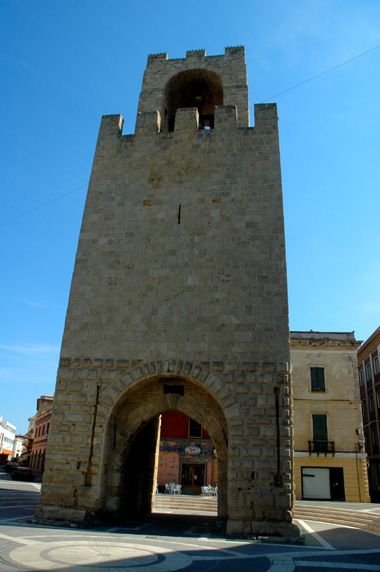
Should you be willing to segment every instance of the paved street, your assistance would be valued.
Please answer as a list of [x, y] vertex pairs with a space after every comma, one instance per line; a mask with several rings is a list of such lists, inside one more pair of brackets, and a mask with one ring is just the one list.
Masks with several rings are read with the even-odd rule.
[[39, 502], [41, 484], [37, 483], [28, 483], [14, 481], [9, 478], [9, 476], [0, 470], [0, 522], [5, 520], [16, 519], [33, 515]]
[[151, 522], [131, 524], [125, 527], [103, 528], [88, 530], [41, 526], [26, 521], [25, 517], [33, 515], [38, 501], [38, 483], [20, 483], [9, 480], [7, 475], [0, 474], [0, 572], [60, 570], [67, 572], [122, 572], [142, 570], [152, 572], [166, 572], [180, 570], [195, 572], [215, 571], [219, 572], [278, 571], [314, 572], [318, 570], [367, 570], [380, 571], [380, 536], [347, 527], [307, 521], [298, 521], [305, 538], [305, 546], [273, 544], [243, 539], [226, 539], [215, 526], [215, 519], [208, 517], [157, 516]]

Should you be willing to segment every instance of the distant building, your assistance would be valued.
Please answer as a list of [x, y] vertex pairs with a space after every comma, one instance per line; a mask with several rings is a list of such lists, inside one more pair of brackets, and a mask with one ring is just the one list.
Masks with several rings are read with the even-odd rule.
[[161, 425], [160, 448], [157, 480], [158, 490], [162, 493], [166, 483], [174, 482], [182, 485], [182, 492], [197, 494], [201, 492], [201, 486], [208, 484], [217, 485], [218, 481], [217, 462], [216, 453], [207, 431], [198, 423], [188, 416], [177, 411], [169, 411], [162, 414]]
[[35, 415], [28, 418], [28, 429], [25, 435], [23, 447], [20, 459], [21, 463], [26, 466], [29, 466], [30, 457], [33, 443], [35, 426], [35, 421], [36, 417]]
[[379, 362], [380, 346], [380, 325], [365, 342], [363, 342], [358, 351], [358, 364], [360, 391], [362, 405], [364, 424], [364, 433], [369, 464], [369, 471], [368, 469], [370, 494], [372, 502], [380, 502], [380, 366]]
[[15, 426], [9, 422], [4, 420], [2, 416], [0, 416], [0, 455], [6, 455], [10, 457], [12, 456], [16, 432], [16, 426]]
[[5, 455], [12, 455], [14, 442], [15, 440], [16, 426], [15, 426], [9, 422], [4, 420], [2, 416], [0, 416], [0, 454]]
[[50, 428], [53, 400], [53, 396], [42, 396], [37, 399], [37, 413], [34, 417], [34, 432], [30, 454], [29, 461], [29, 466], [30, 468], [43, 473], [44, 469], [46, 450]]
[[356, 361], [356, 352], [360, 343], [356, 340], [353, 332], [290, 332], [290, 340], [293, 388], [294, 452], [294, 476], [297, 499], [368, 502], [367, 456], [365, 450]]
[[25, 439], [26, 438], [22, 435], [15, 435], [15, 438], [13, 446], [12, 457], [15, 458], [20, 458], [23, 451]]

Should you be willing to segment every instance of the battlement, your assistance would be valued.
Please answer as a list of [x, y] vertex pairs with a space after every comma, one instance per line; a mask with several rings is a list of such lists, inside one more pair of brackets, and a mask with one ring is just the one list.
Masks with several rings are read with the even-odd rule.
[[[231, 134], [238, 129], [238, 113], [236, 105], [223, 105], [215, 107], [213, 128], [201, 124], [199, 111], [197, 107], [177, 108], [175, 116], [175, 124], [172, 133], [168, 132], [162, 124], [162, 117], [159, 111], [139, 112], [137, 117], [135, 134], [122, 136], [123, 119], [121, 115], [106, 115], [102, 117], [98, 140], [98, 150], [102, 153], [107, 149], [111, 150], [114, 144], [121, 139], [135, 140], [133, 138], [161, 136], [168, 137], [177, 135], [193, 137], [197, 135], [204, 137], [210, 136], [217, 137], [221, 134]], [[277, 135], [277, 125], [278, 121], [276, 104], [256, 104], [254, 108], [255, 126], [242, 129], [250, 132], [254, 135]]]
[[244, 57], [245, 51], [244, 46], [240, 45], [238, 46], [230, 46], [225, 48], [225, 55], [231, 56], [238, 55], [243, 55]]
[[[127, 138], [152, 136], [159, 134], [182, 133], [194, 137], [198, 131], [203, 131], [202, 137], [213, 132], [219, 133], [240, 128], [249, 129], [248, 96], [245, 65], [245, 54], [243, 46], [230, 46], [225, 48], [224, 55], [208, 56], [205, 49], [187, 50], [185, 58], [169, 59], [166, 52], [150, 54], [144, 76], [137, 114], [135, 133]], [[255, 125], [254, 129], [257, 134], [277, 134], [277, 104], [256, 104], [254, 108]], [[121, 137], [123, 120], [120, 116], [103, 116], [98, 144], [101, 149], [107, 141], [111, 144]]]
[[218, 55], [208, 56], [206, 51], [204, 48], [200, 49], [186, 50], [186, 58], [173, 58], [169, 60], [167, 52], [156, 53], [148, 55], [147, 65], [153, 65], [157, 63], [168, 62], [168, 61], [173, 62], [173, 61], [177, 62], [184, 61], [191, 59], [198, 59], [202, 58], [213, 59], [218, 59], [239, 57], [244, 59], [245, 55], [245, 51], [244, 46], [233, 46], [225, 47], [225, 51], [223, 55]]
[[206, 50], [204, 49], [199, 49], [197, 50], [188, 50], [186, 53], [186, 58], [199, 57], [205, 57], [206, 55]]
[[139, 112], [137, 116], [135, 134], [122, 135], [123, 121], [122, 115], [106, 115], [102, 117], [97, 144], [97, 155], [114, 153], [115, 147], [121, 140], [132, 143], [135, 139], [159, 137], [165, 139], [175, 137], [196, 138], [205, 141], [210, 137], [215, 138], [230, 136], [239, 131], [248, 132], [254, 137], [266, 136], [274, 136], [276, 140], [278, 136], [278, 128], [277, 105], [272, 103], [269, 104], [256, 104], [254, 108], [255, 126], [239, 128], [238, 111], [236, 105], [221, 105], [215, 107], [213, 127], [202, 125], [198, 107], [190, 107], [178, 108], [175, 114], [173, 131], [169, 132], [165, 127], [161, 113], [157, 110], [145, 112]]
[[161, 118], [161, 131], [174, 131], [175, 114], [177, 109], [194, 107], [198, 109], [200, 125], [204, 124], [213, 128], [214, 115], [217, 106], [236, 106], [239, 127], [249, 127], [248, 98], [244, 46], [235, 46], [225, 48], [224, 55], [208, 56], [205, 49], [188, 50], [184, 58], [169, 59], [167, 53], [149, 54], [138, 107], [138, 113], [159, 111]]
[[168, 58], [168, 54], [164, 52], [161, 53], [151, 54], [148, 55], [148, 66], [150, 62], [151, 63], [154, 63], [155, 61], [162, 60], [167, 60]]

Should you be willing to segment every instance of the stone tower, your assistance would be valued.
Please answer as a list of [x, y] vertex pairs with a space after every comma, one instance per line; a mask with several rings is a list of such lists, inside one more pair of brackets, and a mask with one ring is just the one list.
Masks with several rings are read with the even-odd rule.
[[144, 76], [134, 135], [122, 135], [122, 118], [118, 115], [104, 116], [101, 123], [79, 241], [64, 332], [39, 516], [43, 519], [82, 521], [91, 518], [147, 515], [151, 507], [157, 437], [161, 412], [177, 409], [193, 418], [208, 431], [217, 452], [219, 467], [218, 515], [227, 521], [227, 533], [295, 534], [291, 521], [292, 493], [292, 438], [287, 294], [283, 215], [276, 105], [262, 104], [254, 106], [255, 126], [250, 128], [244, 52], [243, 47], [231, 47], [221, 56], [206, 56], [204, 50], [189, 51], [183, 59], [168, 60], [167, 54], [150, 54]]

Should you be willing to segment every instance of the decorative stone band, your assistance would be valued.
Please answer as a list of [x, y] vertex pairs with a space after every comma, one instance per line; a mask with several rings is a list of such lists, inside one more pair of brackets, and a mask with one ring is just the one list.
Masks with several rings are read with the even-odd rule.
[[150, 375], [154, 374], [175, 373], [179, 374], [183, 373], [187, 374], [191, 373], [193, 377], [197, 377], [196, 373], [199, 370], [198, 376], [202, 369], [221, 373], [225, 372], [230, 373], [241, 371], [250, 372], [259, 372], [288, 375], [289, 371], [289, 367], [287, 363], [278, 362], [228, 361], [209, 361], [196, 364], [192, 362], [183, 360], [162, 360], [146, 361], [142, 359], [120, 359], [100, 358], [72, 357], [60, 357], [59, 367], [63, 368], [72, 368], [79, 369], [83, 368], [110, 369], [126, 369], [135, 371], [138, 376], [142, 367], [145, 373]]

